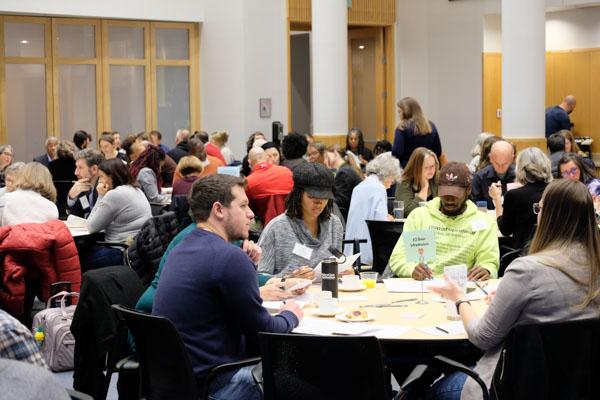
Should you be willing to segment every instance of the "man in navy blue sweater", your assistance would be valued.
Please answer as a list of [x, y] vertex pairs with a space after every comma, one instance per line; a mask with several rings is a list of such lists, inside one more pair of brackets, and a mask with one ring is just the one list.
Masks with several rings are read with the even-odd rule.
[[[247, 239], [249, 226], [254, 215], [249, 206], [245, 192], [243, 179], [227, 175], [216, 175], [195, 181], [189, 200], [190, 212], [198, 227], [180, 242], [170, 253], [164, 266], [154, 299], [153, 314], [167, 317], [174, 323], [184, 342], [196, 376], [201, 379], [216, 365], [245, 359], [245, 336], [255, 336], [259, 331], [287, 333], [297, 326], [303, 315], [297, 303], [292, 300], [288, 301], [276, 316], [271, 316], [262, 305], [257, 282], [254, 262], [258, 261], [260, 251], [245, 251], [229, 243], [234, 240]], [[261, 399], [260, 394], [251, 376], [251, 366], [223, 374], [214, 379], [209, 390], [212, 399]]]
[[575, 108], [576, 104], [576, 98], [572, 95], [567, 95], [559, 105], [547, 108], [545, 112], [545, 134], [547, 139], [551, 135], [560, 131], [561, 130], [571, 130], [573, 125], [570, 120], [569, 116]]

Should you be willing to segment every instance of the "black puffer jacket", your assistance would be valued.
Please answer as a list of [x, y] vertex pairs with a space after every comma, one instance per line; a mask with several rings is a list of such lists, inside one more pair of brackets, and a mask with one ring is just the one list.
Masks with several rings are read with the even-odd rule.
[[178, 221], [174, 212], [168, 212], [157, 216], [153, 217], [146, 222], [142, 227], [134, 242], [127, 250], [127, 254], [128, 262], [131, 267], [139, 276], [145, 288], [149, 286], [159, 266], [162, 257], [171, 240], [178, 234]]

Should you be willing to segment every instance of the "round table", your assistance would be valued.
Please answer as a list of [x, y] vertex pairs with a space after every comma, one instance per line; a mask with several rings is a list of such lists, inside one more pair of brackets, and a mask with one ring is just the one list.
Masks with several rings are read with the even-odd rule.
[[[418, 328], [434, 328], [439, 325], [443, 329], [444, 325], [452, 321], [448, 321], [445, 303], [434, 300], [440, 297], [433, 293], [424, 293], [424, 298], [429, 304], [417, 304], [416, 301], [421, 299], [421, 293], [389, 293], [383, 283], [378, 283], [375, 288], [369, 288], [359, 291], [338, 291], [339, 307], [347, 311], [355, 309], [365, 310], [375, 318], [365, 324], [403, 327], [410, 329], [398, 335], [380, 334], [374, 333], [378, 338], [391, 340], [467, 340], [466, 332], [451, 332], [447, 334], [438, 330], [435, 334], [427, 333]], [[318, 317], [318, 308], [313, 303], [308, 303], [304, 308], [304, 318], [308, 321], [315, 319], [326, 321], [338, 321], [333, 317]], [[475, 289], [474, 294], [481, 299], [470, 302], [479, 315], [486, 311], [487, 306], [483, 300], [484, 295], [480, 289]], [[390, 303], [404, 305], [406, 307], [369, 307], [369, 305]], [[314, 298], [321, 290], [320, 285], [312, 285], [308, 292]], [[489, 286], [495, 285], [498, 280], [489, 280]], [[397, 303], [391, 302], [406, 299], [414, 299], [403, 302]], [[420, 314], [421, 318], [414, 318]], [[431, 284], [425, 281], [425, 285]], [[344, 325], [347, 322], [339, 322]], [[470, 291], [469, 296], [473, 296]]]

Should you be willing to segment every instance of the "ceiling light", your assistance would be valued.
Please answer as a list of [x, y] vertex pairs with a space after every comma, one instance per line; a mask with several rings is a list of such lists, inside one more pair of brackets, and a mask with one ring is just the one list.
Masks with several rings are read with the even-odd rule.
[[21, 40], [20, 43], [23, 44], [27, 44], [30, 42], [27, 40]]
[[362, 50], [366, 47], [364, 45], [360, 45], [359, 44], [358, 49]]

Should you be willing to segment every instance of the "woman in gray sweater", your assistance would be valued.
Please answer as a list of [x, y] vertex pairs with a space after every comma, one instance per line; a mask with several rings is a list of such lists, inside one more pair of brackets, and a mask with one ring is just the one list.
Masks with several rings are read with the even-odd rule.
[[286, 212], [270, 221], [262, 233], [258, 244], [262, 250], [262, 257], [258, 266], [258, 272], [280, 276], [290, 276], [313, 279], [314, 275], [312, 269], [323, 259], [332, 255], [328, 248], [332, 246], [341, 251], [344, 231], [342, 224], [338, 217], [332, 214], [333, 200], [333, 175], [324, 165], [316, 163], [302, 163], [295, 167], [293, 171], [294, 188], [286, 200]]
[[[550, 183], [545, 190], [541, 202], [534, 204], [534, 210], [538, 215], [538, 227], [532, 242], [529, 255], [515, 260], [507, 269], [497, 291], [490, 296], [491, 304], [483, 316], [479, 317], [464, 298], [463, 292], [450, 278], [444, 287], [431, 287], [431, 290], [456, 303], [470, 341], [486, 352], [475, 368], [489, 387], [499, 356], [503, 341], [513, 327], [518, 324], [557, 322], [599, 317], [598, 296], [600, 285], [600, 235], [595, 221], [593, 201], [585, 185], [579, 182], [562, 179]], [[481, 388], [462, 373], [454, 373], [436, 382], [430, 391], [428, 399], [482, 399]]]
[[[105, 230], [105, 240], [111, 242], [125, 242], [137, 234], [145, 222], [152, 217], [149, 203], [144, 194], [137, 186], [127, 166], [118, 159], [104, 160], [99, 166], [99, 178], [97, 189], [99, 196], [97, 202], [87, 220], [89, 233], [95, 233]], [[99, 246], [94, 245], [79, 252], [83, 269], [89, 269], [122, 264], [122, 251], [118, 248]]]

